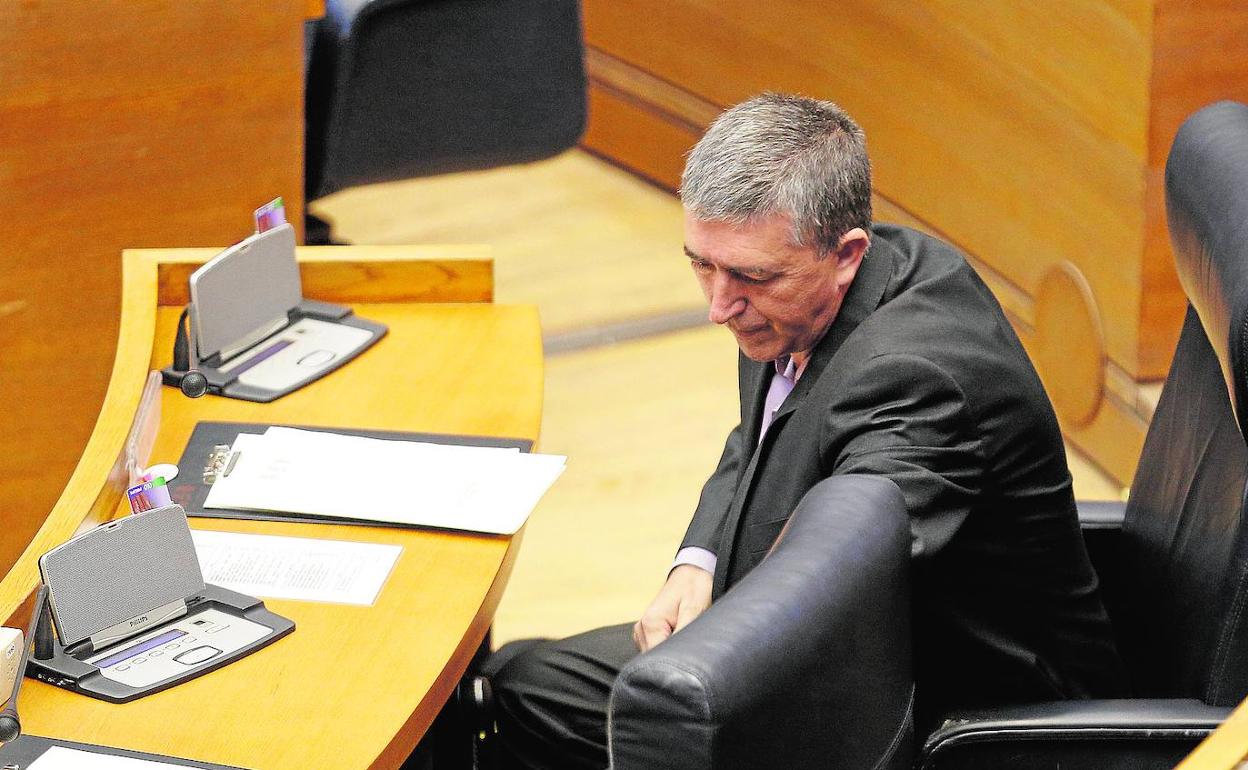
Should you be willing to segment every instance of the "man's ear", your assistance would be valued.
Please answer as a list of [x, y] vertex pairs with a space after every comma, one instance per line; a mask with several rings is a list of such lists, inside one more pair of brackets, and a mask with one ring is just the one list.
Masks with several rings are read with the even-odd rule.
[[835, 270], [837, 274], [837, 283], [842, 286], [848, 286], [854, 279], [870, 243], [870, 237], [867, 231], [862, 228], [853, 228], [842, 235], [832, 256], [836, 260]]

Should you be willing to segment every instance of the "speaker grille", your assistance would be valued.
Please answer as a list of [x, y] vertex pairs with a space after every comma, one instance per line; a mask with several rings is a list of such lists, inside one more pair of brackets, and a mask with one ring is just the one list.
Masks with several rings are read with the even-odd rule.
[[188, 598], [204, 588], [202, 574], [184, 511], [180, 506], [172, 505], [132, 515], [97, 527], [48, 552], [40, 560], [40, 570], [49, 590], [53, 613], [62, 644], [72, 645], [99, 631], [176, 600]]

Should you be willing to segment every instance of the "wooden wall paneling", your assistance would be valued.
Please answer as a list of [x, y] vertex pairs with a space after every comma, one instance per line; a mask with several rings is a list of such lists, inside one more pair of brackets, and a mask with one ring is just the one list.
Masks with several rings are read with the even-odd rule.
[[[586, 4], [587, 42], [715, 104], [727, 105], [765, 89], [796, 91], [836, 100], [857, 117], [869, 133], [879, 191], [926, 221], [935, 222], [955, 243], [1033, 291], [1048, 266], [1086, 254], [1091, 249], [1130, 256], [1139, 253], [1145, 127], [1146, 37], [1134, 19], [1101, 5], [1068, 4], [1063, 15], [1013, 2], [1019, 27], [1011, 37], [999, 30], [1004, 12], [986, 13], [984, 4], [846, 2], [838, 14], [811, 0], [785, 0], [762, 9], [752, 3], [680, 1], [628, 5], [591, 1]], [[1111, 269], [1085, 270], [1099, 298], [1115, 305], [1104, 314], [1109, 319], [1135, 314], [1139, 291], [1122, 291], [1122, 260]], [[1123, 106], [1096, 124], [1078, 110], [1094, 96], [1073, 102], [1071, 81], [1136, 85], [1111, 89]], [[1112, 355], [1131, 371], [1136, 364], [1134, 325], [1111, 322], [1105, 332]], [[1037, 70], [1011, 57], [1018, 49], [1049, 51], [1046, 61], [1070, 58], [1082, 65]], [[1089, 35], [1071, 35], [1071, 29], [1093, 29]]]
[[[618, 91], [591, 80], [588, 95], [588, 119], [583, 145], [596, 154], [623, 166], [670, 190], [678, 189], [686, 152], [696, 143], [701, 131], [645, 106]], [[646, 137], [645, 147], [637, 144], [638, 132]]]
[[722, 110], [721, 106], [706, 100], [645, 70], [592, 47], [585, 51], [589, 76], [589, 118], [583, 145], [604, 157], [622, 165], [667, 189], [678, 190], [685, 156], [708, 126]]
[[318, 5], [304, 0], [274, 0], [260, 4], [203, 0], [86, 3], [76, 0], [0, 3], [0, 226], [0, 345], [0, 400], [7, 406], [0, 427], [0, 516], [0, 574], [7, 570], [60, 493], [86, 443], [103, 397], [118, 332], [120, 257], [123, 247], [224, 244], [238, 240], [250, 231], [250, 210], [277, 194], [284, 196], [290, 221], [302, 227], [303, 18]]

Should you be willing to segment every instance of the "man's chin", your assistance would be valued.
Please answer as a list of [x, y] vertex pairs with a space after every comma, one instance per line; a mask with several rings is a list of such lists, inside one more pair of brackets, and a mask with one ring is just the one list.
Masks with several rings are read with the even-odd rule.
[[763, 353], [752, 353], [744, 348], [740, 348], [741, 352], [749, 359], [759, 363], [768, 363], [776, 360], [779, 356], [774, 356]]
[[757, 362], [767, 362], [776, 360], [781, 354], [774, 343], [764, 344], [750, 339], [734, 332], [740, 351], [748, 358]]

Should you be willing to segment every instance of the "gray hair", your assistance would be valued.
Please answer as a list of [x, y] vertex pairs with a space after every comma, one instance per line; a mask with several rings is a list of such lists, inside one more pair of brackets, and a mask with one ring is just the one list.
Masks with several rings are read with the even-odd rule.
[[832, 102], [776, 93], [765, 93], [722, 112], [691, 151], [682, 176], [680, 193], [685, 209], [697, 219], [743, 224], [774, 214], [791, 216], [795, 245], [814, 245], [820, 257], [835, 249], [841, 236], [854, 227], [869, 228], [871, 223], [871, 172], [863, 131], [846, 112]]

